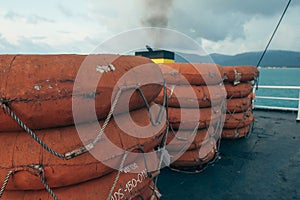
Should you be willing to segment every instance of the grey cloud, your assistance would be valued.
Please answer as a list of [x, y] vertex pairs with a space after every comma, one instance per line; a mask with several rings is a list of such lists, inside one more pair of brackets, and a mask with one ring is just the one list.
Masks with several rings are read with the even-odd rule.
[[223, 40], [227, 37], [230, 38], [241, 38], [245, 37], [243, 25], [252, 18], [243, 14], [239, 14], [233, 13], [226, 15], [216, 13], [211, 10], [203, 10], [199, 11], [196, 6], [195, 8], [178, 8], [173, 12], [170, 23], [170, 27], [180, 31], [194, 38], [204, 38], [215, 41]]
[[5, 13], [4, 18], [10, 20], [15, 21], [19, 19], [23, 18], [23, 16], [15, 12], [10, 10], [11, 11], [6, 12], [6, 15]]
[[66, 7], [61, 4], [60, 4], [57, 6], [61, 13], [65, 15], [66, 17], [70, 17], [74, 16], [74, 15], [73, 11]]
[[81, 20], [85, 20], [94, 21], [94, 19], [90, 17], [89, 17], [88, 13], [84, 13], [76, 11], [74, 11], [68, 7], [68, 6], [61, 3], [57, 5], [58, 10], [66, 17], [69, 18], [76, 18]]
[[[195, 38], [203, 38], [214, 41], [220, 41], [226, 38], [230, 39], [245, 38], [245, 32], [244, 27], [250, 20], [256, 17], [265, 17], [270, 18], [276, 16], [280, 16], [287, 2], [286, 0], [275, 1], [273, 0], [256, 1], [250, 0], [208, 0], [187, 0], [183, 1], [179, 0], [175, 0], [174, 5], [174, 9], [170, 17], [170, 27], [183, 32]], [[294, 1], [293, 7], [294, 6], [300, 5], [300, 1]]]
[[56, 22], [54, 20], [43, 17], [36, 15], [31, 15], [26, 18], [27, 23], [32, 24], [36, 24], [44, 22], [47, 23], [52, 23]]
[[22, 37], [18, 39], [17, 44], [12, 44], [5, 39], [4, 37], [0, 37], [0, 46], [1, 52], [10, 53], [34, 53], [38, 52], [45, 53], [51, 53], [56, 51], [49, 45], [45, 43], [39, 42], [33, 42], [30, 38]]
[[0, 34], [0, 53], [3, 54], [11, 53], [16, 54], [20, 53], [21, 54], [25, 54], [40, 53], [44, 54], [55, 53], [88, 53], [94, 49], [96, 47], [91, 43], [93, 43], [97, 40], [89, 37], [87, 37], [82, 40], [72, 41], [71, 43], [67, 44], [56, 45], [56, 46], [48, 44], [49, 43], [39, 41], [39, 39], [43, 39], [43, 37], [36, 36], [30, 37], [20, 37], [15, 44], [10, 43], [7, 39]]
[[3, 53], [10, 53], [14, 52], [14, 51], [16, 47], [17, 46], [13, 45], [10, 43], [0, 34], [0, 51], [1, 55]]
[[48, 38], [44, 36], [31, 36], [33, 37], [29, 37], [29, 39], [34, 40], [42, 40]]
[[[120, 0], [111, 0], [105, 3], [94, 0], [90, 0], [92, 11], [101, 25], [104, 25], [115, 34], [116, 33], [136, 27], [144, 26], [161, 27], [169, 27], [189, 35], [194, 38], [203, 38], [214, 41], [221, 41], [225, 39], [230, 39], [234, 40], [240, 38], [245, 38], [245, 25], [251, 20], [256, 17], [263, 17], [270, 18], [276, 16], [280, 16], [287, 2], [286, 0], [234, 0], [158, 0], [132, 0], [126, 4]], [[296, 6], [300, 5], [300, 1], [293, 1], [291, 6]]]
[[[221, 0], [185, 0], [183, 4], [190, 8], [190, 6], [197, 7], [201, 11], [205, 11], [210, 10], [217, 14], [222, 15], [226, 15], [232, 13], [241, 13], [245, 15], [251, 15], [249, 16], [258, 15], [269, 16], [276, 15], [281, 13], [288, 2], [288, 0], [262, 0], [264, 1], [258, 0], [225, 0], [227, 1]], [[291, 2], [291, 6], [300, 6], [300, 1], [295, 0]], [[181, 0], [175, 0], [178, 2]]]
[[[242, 41], [246, 36], [249, 37], [249, 33], [255, 33], [255, 30], [260, 29], [255, 38], [253, 42], [257, 42], [256, 38], [260, 39], [265, 37], [264, 32], [268, 35], [274, 30], [269, 27], [265, 32], [266, 27], [254, 24], [256, 21], [263, 20], [269, 21], [275, 24], [279, 18], [288, 0], [225, 0], [133, 0], [126, 2], [122, 0], [112, 0], [106, 1], [92, 0], [88, 0], [90, 12], [82, 13], [71, 9], [65, 4], [59, 4], [57, 8], [59, 9], [63, 16], [80, 21], [98, 22], [99, 26], [95, 26], [95, 32], [99, 32], [99, 40], [87, 37], [84, 41], [74, 41], [69, 45], [64, 45], [54, 47], [42, 42], [44, 38], [34, 37], [28, 37], [20, 38], [17, 45], [11, 44], [2, 37], [0, 37], [0, 47], [1, 51], [5, 49], [10, 52], [29, 51], [33, 49], [39, 52], [72, 52], [76, 50], [80, 52], [84, 51], [81, 46], [90, 47], [94, 44], [98, 44], [100, 37], [111, 36], [130, 29], [142, 26], [154, 26], [171, 28], [186, 34], [195, 39], [204, 38], [209, 40], [218, 42], [227, 39], [234, 41]], [[50, 23], [55, 21], [36, 15], [25, 15], [13, 11], [9, 11], [2, 16], [8, 20], [14, 21], [21, 20], [31, 24], [42, 23]], [[298, 23], [298, 15], [289, 17], [291, 7], [283, 23], [288, 22], [294, 29], [293, 22]], [[300, 0], [293, 0], [291, 6], [300, 10]], [[155, 41], [163, 41], [159, 36]], [[294, 34], [297, 35], [300, 31], [297, 29]], [[62, 33], [69, 33], [62, 29]], [[251, 31], [245, 29], [251, 27]], [[28, 47], [32, 44], [32, 48]], [[251, 26], [248, 25], [251, 21]], [[296, 45], [294, 41], [291, 42]]]
[[64, 34], [69, 34], [73, 32], [69, 31], [63, 30], [59, 30], [56, 32]]
[[16, 21], [23, 20], [27, 23], [32, 24], [36, 24], [45, 22], [46, 23], [54, 23], [55, 21], [51, 19], [46, 18], [38, 15], [25, 15], [17, 13], [11, 10], [5, 13], [4, 18], [9, 20]]
[[18, 40], [16, 44], [13, 44], [11, 43], [5, 38], [1, 35], [0, 36], [0, 53], [38, 53], [36, 52], [43, 53], [54, 53], [55, 51], [55, 49], [49, 45], [45, 43], [41, 42], [34, 42], [31, 38], [21, 37]]

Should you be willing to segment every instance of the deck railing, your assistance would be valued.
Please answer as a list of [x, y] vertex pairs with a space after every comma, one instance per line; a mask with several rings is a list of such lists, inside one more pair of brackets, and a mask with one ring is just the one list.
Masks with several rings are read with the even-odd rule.
[[[256, 96], [256, 99], [267, 99], [271, 100], [288, 101], [298, 101], [298, 107], [284, 107], [274, 106], [262, 105], [258, 105], [254, 104], [254, 108], [259, 109], [279, 110], [288, 111], [296, 111], [298, 112], [297, 119], [295, 120], [300, 121], [300, 86], [275, 86], [259, 85], [258, 88], [265, 89], [274, 89], [293, 90], [297, 90], [299, 91], [299, 95], [298, 98], [281, 97], [267, 96]], [[254, 88], [254, 92], [255, 94], [255, 90]]]

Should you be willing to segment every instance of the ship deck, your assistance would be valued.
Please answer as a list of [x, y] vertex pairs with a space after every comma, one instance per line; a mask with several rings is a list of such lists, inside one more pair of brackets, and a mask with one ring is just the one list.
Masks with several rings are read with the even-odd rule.
[[161, 200], [170, 200], [178, 199], [182, 200], [199, 199], [207, 200], [214, 199], [228, 199], [232, 200], [237, 199], [249, 200], [258, 199], [300, 199], [300, 123], [296, 121], [296, 114], [288, 112], [267, 111], [255, 110], [255, 123], [252, 135], [248, 139], [230, 140], [222, 140], [220, 151], [220, 155], [221, 159], [201, 173], [197, 174], [185, 174], [174, 172], [168, 169], [163, 169], [158, 180], [158, 187], [163, 196]]

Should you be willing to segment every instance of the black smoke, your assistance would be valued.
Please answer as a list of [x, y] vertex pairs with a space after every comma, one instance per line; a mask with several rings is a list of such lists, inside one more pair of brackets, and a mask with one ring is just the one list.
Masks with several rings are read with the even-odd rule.
[[173, 0], [141, 0], [145, 3], [143, 3], [144, 7], [142, 20], [141, 21], [142, 25], [152, 27], [160, 27], [164, 28], [168, 27], [169, 21], [169, 14], [171, 9], [173, 5]]

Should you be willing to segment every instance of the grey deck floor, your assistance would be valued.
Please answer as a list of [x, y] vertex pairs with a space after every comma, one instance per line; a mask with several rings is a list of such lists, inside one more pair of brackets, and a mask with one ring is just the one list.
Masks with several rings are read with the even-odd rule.
[[171, 171], [168, 169], [163, 169], [158, 180], [158, 187], [163, 195], [162, 200], [178, 199], [182, 200], [189, 199], [200, 199], [204, 200], [211, 199], [228, 199], [232, 200], [237, 199], [249, 200], [260, 199], [300, 199], [300, 124], [295, 121], [297, 114], [271, 111], [255, 111], [255, 124], [254, 131], [249, 139], [241, 139], [233, 141], [229, 140], [222, 140], [221, 147], [221, 159], [200, 174], [183, 174]]

